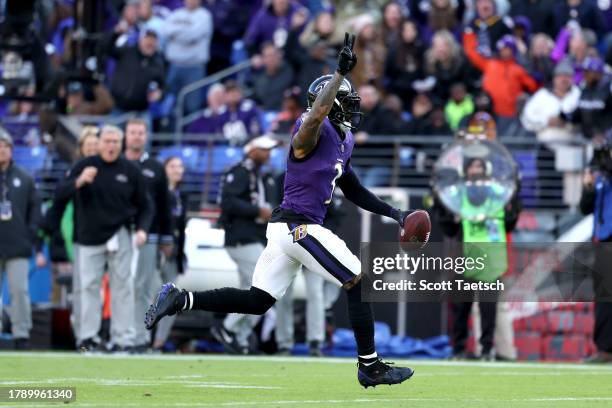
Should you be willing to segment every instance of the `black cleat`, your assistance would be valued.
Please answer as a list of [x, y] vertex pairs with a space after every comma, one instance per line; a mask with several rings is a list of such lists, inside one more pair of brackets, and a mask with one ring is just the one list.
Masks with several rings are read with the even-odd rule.
[[172, 283], [165, 283], [158, 293], [153, 303], [149, 308], [145, 316], [145, 325], [148, 330], [152, 330], [156, 323], [164, 317], [167, 316], [171, 316], [182, 311], [184, 296], [185, 290], [181, 291]]
[[405, 367], [392, 367], [390, 363], [385, 363], [380, 359], [372, 364], [367, 366], [362, 363], [358, 363], [358, 381], [366, 389], [370, 386], [374, 387], [381, 384], [389, 384], [387, 385], [399, 384], [412, 377], [414, 373], [412, 369]]
[[225, 351], [230, 354], [248, 354], [248, 348], [243, 347], [239, 345], [233, 333], [224, 328], [222, 324], [220, 325], [211, 327], [211, 333], [214, 338], [220, 343], [224, 346]]

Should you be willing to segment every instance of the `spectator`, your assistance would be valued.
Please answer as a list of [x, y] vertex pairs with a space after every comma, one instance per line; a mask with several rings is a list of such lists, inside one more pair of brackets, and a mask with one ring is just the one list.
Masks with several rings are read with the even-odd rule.
[[581, 212], [585, 215], [594, 214], [593, 221], [593, 237], [595, 252], [595, 261], [593, 269], [593, 286], [595, 297], [595, 317], [593, 338], [597, 351], [588, 361], [592, 363], [612, 363], [612, 299], [610, 295], [612, 291], [612, 281], [610, 271], [610, 263], [612, 259], [612, 253], [610, 244], [612, 237], [612, 156], [610, 152], [612, 141], [609, 135], [598, 148], [595, 153], [594, 166], [598, 172], [587, 171], [584, 175], [583, 182], [583, 191], [580, 203]]
[[300, 90], [302, 90], [301, 97], [301, 101], [307, 101], [306, 91], [314, 78], [333, 73], [336, 56], [330, 57], [335, 54], [337, 57], [337, 52], [332, 48], [327, 46], [325, 41], [320, 40], [310, 45], [307, 49], [303, 49], [298, 60], [297, 69], [298, 67], [296, 83]]
[[433, 104], [430, 97], [425, 93], [418, 93], [413, 100], [411, 108], [411, 119], [408, 125], [408, 133], [415, 135], [424, 135], [428, 123], [428, 119], [433, 110]]
[[[211, 13], [200, 6], [201, 0], [184, 0], [185, 7], [176, 10], [169, 15], [164, 26], [164, 37], [166, 41], [165, 57], [169, 64], [167, 76], [167, 90], [177, 96], [182, 88], [204, 77], [206, 65], [210, 58], [210, 43], [213, 31], [213, 23]], [[186, 95], [183, 113], [187, 114], [196, 111], [203, 101], [198, 90]]]
[[77, 317], [80, 334], [77, 340], [79, 348], [86, 350], [98, 349], [99, 345], [98, 333], [101, 323], [100, 289], [103, 273], [108, 267], [112, 296], [111, 351], [129, 351], [134, 343], [134, 288], [131, 273], [132, 252], [131, 225], [135, 225], [134, 241], [139, 248], [147, 242], [147, 231], [151, 225], [152, 212], [143, 177], [138, 168], [121, 156], [122, 130], [112, 126], [104, 126], [101, 131], [98, 155], [81, 160], [71, 169], [67, 179], [59, 184], [56, 196], [58, 200], [74, 199], [75, 216], [78, 221], [76, 235], [79, 245], [77, 270], [79, 274], [77, 293], [81, 293], [80, 302], [81, 311]]
[[579, 0], [565, 0], [553, 8], [553, 27], [555, 32], [559, 32], [566, 26], [568, 22], [573, 22], [583, 29], [588, 29], [593, 30], [598, 38], [602, 39], [605, 32], [605, 23], [602, 15], [595, 2]]
[[225, 102], [226, 110], [220, 119], [222, 123], [224, 137], [233, 145], [243, 145], [249, 139], [261, 134], [262, 126], [260, 119], [261, 114], [253, 100], [244, 98], [242, 89], [236, 82], [232, 81], [225, 84]]
[[116, 113], [135, 112], [147, 117], [149, 104], [160, 100], [164, 81], [164, 63], [162, 57], [157, 51], [157, 37], [154, 31], [145, 31], [141, 36], [136, 47], [124, 47], [118, 48], [112, 44], [108, 50], [110, 54], [118, 61], [110, 83], [110, 88], [115, 104]]
[[392, 46], [399, 40], [401, 35], [402, 25], [404, 18], [403, 12], [400, 5], [394, 1], [390, 1], [385, 5], [383, 10], [382, 31], [382, 39], [387, 46]]
[[551, 38], [542, 33], [537, 33], [532, 38], [528, 53], [528, 57], [527, 68], [533, 78], [542, 84], [549, 84], [552, 79], [552, 74], [554, 67], [554, 63], [550, 57], [554, 44]]
[[462, 119], [467, 116], [471, 115], [474, 111], [474, 104], [471, 96], [467, 92], [465, 84], [461, 83], [456, 83], [450, 88], [451, 96], [449, 101], [447, 102], [444, 110], [446, 119], [451, 130], [456, 132]]
[[257, 100], [262, 108], [267, 111], [277, 111], [281, 109], [283, 94], [284, 90], [291, 86], [293, 79], [293, 71], [289, 65], [283, 63], [281, 51], [271, 43], [265, 43], [262, 49], [262, 53], [263, 69], [253, 75], [252, 80], [254, 98]]
[[259, 50], [263, 50], [264, 43], [271, 43], [276, 47], [280, 49], [284, 47], [287, 40], [288, 34], [292, 26], [301, 27], [305, 24], [308, 18], [308, 11], [292, 0], [272, 0], [270, 3], [265, 5], [254, 15], [249, 24], [245, 36], [245, 45], [250, 55], [254, 56]]
[[143, 319], [137, 317], [145, 315], [150, 302], [155, 296], [157, 287], [162, 284], [161, 275], [157, 268], [160, 252], [167, 258], [172, 254], [173, 236], [170, 202], [170, 197], [168, 193], [168, 180], [162, 164], [154, 158], [150, 157], [146, 150], [148, 135], [146, 122], [140, 119], [132, 119], [127, 122], [125, 129], [125, 158], [135, 165], [141, 171], [149, 198], [152, 205], [153, 219], [147, 232], [147, 242], [140, 246], [136, 255], [137, 260], [134, 264], [134, 286], [139, 289], [135, 292], [135, 314], [136, 318], [135, 329], [136, 343], [133, 351], [144, 352], [149, 349], [151, 340], [150, 331], [145, 328]]
[[595, 44], [595, 40], [593, 32], [589, 30], [582, 30], [570, 24], [570, 28], [564, 28], [559, 33], [553, 50], [551, 53], [551, 57], [554, 62], [558, 63], [564, 60], [568, 60], [573, 66], [575, 72], [574, 83], [578, 85], [582, 82], [582, 64], [585, 58], [590, 55], [597, 53], [590, 47]]
[[[425, 73], [433, 79], [434, 85], [432, 91], [433, 95], [438, 99], [442, 101], [448, 99], [450, 87], [453, 83], [460, 82], [468, 83], [472, 82], [470, 79], [469, 67], [465, 58], [461, 51], [459, 45], [453, 36], [449, 31], [443, 30], [435, 33], [432, 40], [432, 44], [425, 54]], [[426, 91], [423, 89], [417, 91], [421, 92]]]
[[138, 42], [139, 34], [138, 24], [139, 12], [139, 0], [127, 0], [121, 12], [121, 18], [115, 27], [114, 30], [117, 35], [115, 44], [117, 47], [130, 46], [134, 46]]
[[384, 107], [381, 101], [379, 92], [373, 85], [363, 85], [358, 90], [361, 100], [360, 108], [363, 113], [363, 118], [359, 126], [359, 131], [355, 134], [356, 139], [362, 140], [371, 134], [376, 135], [391, 135], [398, 134], [401, 124], [397, 123], [391, 112]]
[[[307, 48], [320, 41], [323, 41], [327, 47], [331, 48], [337, 52], [338, 49], [342, 43], [342, 38], [341, 34], [337, 28], [336, 20], [332, 12], [328, 10], [325, 10], [316, 15], [316, 17], [310, 22], [306, 26], [302, 32], [300, 33], [299, 29], [292, 29], [290, 34], [295, 33], [299, 34], [299, 43], [302, 47]], [[289, 46], [289, 40], [286, 49]]]
[[[376, 137], [378, 135], [386, 136], [400, 134], [403, 130], [403, 123], [396, 120], [395, 115], [382, 105], [379, 91], [372, 85], [362, 85], [358, 90], [361, 100], [360, 108], [363, 113], [363, 117], [359, 125], [359, 129], [355, 134], [355, 141], [360, 144], [369, 141], [368, 147], [371, 151], [388, 149], [392, 147], [390, 142], [377, 142]], [[356, 171], [360, 173], [364, 173], [361, 178], [364, 185], [369, 186], [385, 186], [389, 185], [391, 173], [389, 167], [383, 167], [379, 165], [366, 168], [367, 169], [357, 168]]]
[[530, 0], [514, 0], [511, 4], [510, 15], [514, 17], [519, 16], [528, 16], [532, 26], [532, 32], [537, 33], [544, 33], [551, 37], [556, 34], [553, 24], [553, 12], [555, 5], [555, 0], [540, 0], [536, 1]]
[[259, 7], [259, 1], [245, 0], [219, 1], [214, 0], [212, 1], [205, 1], [204, 6], [211, 12], [214, 27], [210, 50], [210, 59], [207, 66], [207, 74], [209, 75], [222, 70], [239, 61], [233, 61], [231, 51], [236, 41], [243, 38], [250, 19]]
[[398, 124], [398, 134], [402, 134], [407, 133], [407, 122], [411, 116], [406, 112], [404, 112], [404, 106], [401, 99], [396, 95], [392, 94], [388, 94], [384, 99], [383, 103], [383, 107], [389, 111], [392, 115], [394, 119], [394, 122]]
[[466, 30], [475, 34], [477, 47], [477, 51], [483, 58], [491, 58], [495, 51], [495, 46], [502, 37], [510, 33], [511, 22], [497, 15], [495, 2], [492, 0], [476, 0], [476, 17]]
[[82, 83], [78, 82], [70, 82], [66, 87], [66, 114], [73, 115], [104, 115], [109, 113], [114, 106], [114, 102], [112, 97], [105, 85], [98, 81], [92, 88], [94, 101], [89, 101], [85, 99], [84, 91]]
[[[493, 112], [493, 108], [492, 101], [489, 95], [485, 91], [481, 91], [474, 95], [473, 99], [474, 103], [474, 114], [466, 116], [462, 118], [459, 124], [459, 129], [466, 129], [471, 126], [472, 119], [480, 115], [485, 112], [492, 123], [496, 128], [496, 120], [495, 116]], [[484, 126], [485, 130], [488, 127]]]
[[190, 133], [203, 133], [205, 134], [222, 133], [222, 119], [221, 115], [225, 114], [227, 108], [225, 104], [225, 88], [221, 83], [217, 83], [208, 88], [207, 99], [207, 107], [202, 111], [200, 116], [192, 122], [186, 126], [185, 132]]
[[542, 142], [570, 141], [575, 135], [569, 122], [569, 115], [577, 108], [580, 95], [580, 91], [572, 82], [574, 72], [572, 67], [569, 63], [565, 62], [555, 66], [552, 88], [543, 88], [536, 92], [528, 101], [521, 116], [521, 122], [526, 129], [537, 133], [538, 140]]
[[516, 16], [513, 20], [512, 34], [515, 40], [517, 48], [516, 59], [521, 65], [527, 68], [528, 64], [528, 49], [530, 41], [531, 33], [531, 22], [527, 17], [523, 16]]
[[389, 50], [385, 65], [385, 77], [388, 82], [386, 88], [387, 92], [398, 95], [406, 106], [410, 104], [415, 93], [413, 86], [413, 82], [423, 76], [423, 64], [424, 48], [418, 37], [418, 30], [415, 22], [411, 20], [406, 20], [402, 23], [401, 30], [401, 35], [398, 41]]
[[605, 139], [605, 134], [610, 132], [612, 128], [612, 92], [612, 85], [609, 77], [604, 76], [604, 63], [600, 58], [594, 57], [587, 57], [584, 61], [582, 66], [584, 74], [584, 79], [577, 111], [573, 116], [575, 121], [581, 124], [583, 135], [588, 138], [593, 140], [596, 144], [601, 144]]
[[[173, 234], [173, 249], [170, 256], [164, 257], [161, 262], [161, 274], [163, 282], [176, 282], [178, 275], [183, 274], [187, 265], [187, 261], [184, 249], [185, 239], [186, 217], [187, 197], [180, 189], [184, 174], [185, 168], [181, 158], [174, 156], [165, 160], [164, 167], [168, 181], [172, 216]], [[176, 316], [172, 316], [159, 322], [155, 334], [155, 338], [153, 344], [153, 349], [161, 351], [168, 338]]]
[[465, 7], [463, 1], [458, 1], [456, 5], [452, 0], [433, 0], [431, 3], [431, 7], [428, 13], [428, 27], [435, 32], [442, 30], [446, 30], [454, 33], [459, 26], [459, 24], [462, 19], [462, 15]]
[[282, 109], [271, 124], [270, 131], [274, 133], [287, 134], [291, 133], [296, 122], [300, 117], [304, 111], [304, 110], [301, 104], [302, 99], [301, 94], [301, 89], [294, 87], [285, 91], [284, 96]]
[[370, 15], [360, 15], [353, 22], [354, 29], [357, 36], [355, 46], [355, 52], [359, 57], [359, 62], [351, 74], [351, 79], [354, 86], [358, 88], [362, 85], [369, 84], [373, 85], [380, 89], [382, 85], [382, 81], [386, 56], [386, 49], [378, 26]]
[[516, 115], [518, 98], [526, 91], [531, 93], [537, 90], [539, 84], [514, 60], [517, 51], [515, 39], [510, 35], [505, 36], [495, 44], [499, 55], [494, 58], [486, 58], [477, 52], [476, 34], [468, 31], [464, 35], [464, 46], [468, 57], [472, 64], [483, 72], [483, 88], [492, 98], [494, 111], [498, 118], [501, 127], [503, 127], [502, 120], [512, 121]]
[[[260, 168], [269, 161], [271, 149], [277, 145], [276, 141], [267, 136], [261, 136], [249, 142], [244, 148], [245, 158], [231, 168], [223, 175], [220, 200], [221, 210], [220, 224], [225, 228], [225, 247], [229, 255], [237, 265], [241, 289], [249, 287], [257, 261], [264, 248], [266, 240], [266, 227], [272, 213], [271, 200], [276, 197], [274, 179], [260, 173]], [[248, 338], [259, 317], [252, 315], [229, 314], [219, 327], [214, 327], [212, 331], [215, 338], [223, 344], [227, 352], [238, 354], [248, 354]]]
[[[0, 207], [0, 288], [5, 274], [8, 279], [8, 286], [10, 297], [10, 306], [9, 310], [14, 347], [18, 349], [29, 349], [29, 332], [32, 326], [31, 308], [28, 285], [29, 259], [33, 255], [34, 241], [38, 223], [39, 205], [33, 178], [23, 169], [13, 162], [13, 141], [10, 135], [0, 128], [0, 184], [2, 189]], [[3, 305], [0, 301], [0, 313]]]
[[165, 40], [163, 36], [164, 32], [164, 20], [159, 16], [154, 14], [152, 0], [139, 0], [138, 7], [138, 14], [140, 31], [152, 31], [156, 33], [158, 41], [159, 50], [163, 51], [165, 47]]

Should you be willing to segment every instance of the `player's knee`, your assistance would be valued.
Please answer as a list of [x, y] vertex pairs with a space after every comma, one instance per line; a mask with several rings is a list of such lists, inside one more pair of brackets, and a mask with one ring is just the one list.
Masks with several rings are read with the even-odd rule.
[[256, 315], [262, 315], [266, 313], [275, 303], [276, 299], [267, 292], [255, 287], [250, 287], [250, 300], [252, 313]]

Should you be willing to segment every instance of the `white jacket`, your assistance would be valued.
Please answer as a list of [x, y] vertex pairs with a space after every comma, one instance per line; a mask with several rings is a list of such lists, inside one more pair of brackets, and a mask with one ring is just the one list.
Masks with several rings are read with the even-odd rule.
[[537, 133], [547, 128], [549, 119], [559, 116], [561, 113], [570, 114], [577, 108], [581, 92], [577, 86], [573, 85], [564, 98], [560, 99], [550, 90], [546, 88], [542, 88], [529, 98], [525, 106], [521, 115], [521, 122], [524, 128]]

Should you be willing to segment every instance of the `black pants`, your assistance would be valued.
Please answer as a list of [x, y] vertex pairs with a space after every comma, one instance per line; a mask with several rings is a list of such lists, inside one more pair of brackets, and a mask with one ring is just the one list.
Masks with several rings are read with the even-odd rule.
[[[453, 350], [455, 354], [464, 352], [468, 335], [468, 322], [473, 302], [458, 302], [452, 304], [454, 316], [453, 333], [452, 332], [453, 344]], [[489, 354], [493, 347], [494, 334], [496, 323], [496, 316], [497, 302], [479, 302], [480, 317], [481, 323], [481, 332], [480, 343], [482, 347], [482, 355]]]

